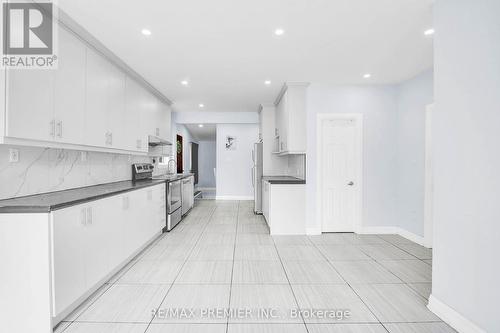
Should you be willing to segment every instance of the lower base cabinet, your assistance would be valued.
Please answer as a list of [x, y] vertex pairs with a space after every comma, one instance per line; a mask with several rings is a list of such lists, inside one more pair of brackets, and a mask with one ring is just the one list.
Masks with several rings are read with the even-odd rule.
[[51, 212], [50, 217], [50, 223], [52, 238], [52, 291], [53, 317], [57, 318], [75, 307], [80, 299], [97, 286], [156, 235], [160, 233], [165, 224], [166, 213], [165, 204], [165, 184], [158, 185]]
[[306, 235], [306, 189], [304, 184], [272, 184], [267, 181], [263, 181], [262, 194], [263, 201], [262, 205], [263, 209], [263, 214], [270, 230], [271, 235]]

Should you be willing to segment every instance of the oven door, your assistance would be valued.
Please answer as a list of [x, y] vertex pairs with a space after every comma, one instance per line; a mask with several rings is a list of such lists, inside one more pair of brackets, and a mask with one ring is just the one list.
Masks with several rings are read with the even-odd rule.
[[170, 182], [168, 183], [167, 198], [167, 205], [168, 213], [170, 214], [172, 213], [181, 207], [182, 194], [181, 187], [181, 182], [182, 181], [178, 180], [176, 181]]

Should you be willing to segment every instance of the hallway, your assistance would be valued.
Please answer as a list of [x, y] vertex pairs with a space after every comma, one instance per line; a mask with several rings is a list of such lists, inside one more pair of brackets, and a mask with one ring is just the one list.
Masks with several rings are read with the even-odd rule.
[[[74, 333], [113, 332], [225, 332], [360, 333], [449, 333], [455, 332], [425, 307], [431, 288], [431, 251], [396, 235], [325, 234], [318, 236], [287, 236], [271, 237], [263, 217], [253, 215], [251, 201], [230, 202], [206, 200], [198, 200], [194, 208], [181, 224], [170, 233], [164, 234], [129, 264], [57, 327], [56, 332]], [[156, 316], [151, 315], [156, 308]]]

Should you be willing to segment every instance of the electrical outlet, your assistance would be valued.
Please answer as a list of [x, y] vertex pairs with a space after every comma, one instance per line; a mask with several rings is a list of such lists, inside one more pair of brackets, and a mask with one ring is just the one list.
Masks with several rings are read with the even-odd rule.
[[19, 162], [19, 150], [17, 149], [9, 149], [9, 162], [11, 163], [15, 163]]
[[83, 151], [81, 153], [81, 162], [86, 162], [87, 160], [87, 152]]

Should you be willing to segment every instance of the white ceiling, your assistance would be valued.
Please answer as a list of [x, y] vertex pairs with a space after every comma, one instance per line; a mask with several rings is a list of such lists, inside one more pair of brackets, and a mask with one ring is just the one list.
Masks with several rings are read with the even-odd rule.
[[[58, 0], [61, 8], [165, 95], [174, 101], [174, 111], [199, 111], [198, 103], [203, 103], [206, 111], [256, 111], [259, 103], [273, 103], [284, 81], [302, 81], [332, 84], [377, 84], [396, 83], [409, 78], [432, 66], [432, 38], [423, 36], [423, 31], [430, 27], [432, 22], [432, 0], [256, 0], [247, 1], [227, 0], [191, 0], [177, 1], [155, 0]], [[281, 38], [274, 35], [275, 28], [283, 28], [286, 32]], [[146, 37], [140, 33], [143, 28], [151, 30], [153, 35]], [[368, 71], [373, 77], [366, 81], [362, 76]], [[179, 83], [186, 79], [190, 82], [187, 87]], [[263, 82], [269, 79], [273, 83], [267, 87]]]
[[199, 124], [184, 124], [184, 125], [193, 137], [199, 141], [215, 141], [216, 139], [216, 125], [214, 124], [203, 124], [202, 128], [199, 127]]

